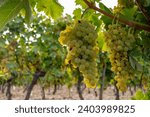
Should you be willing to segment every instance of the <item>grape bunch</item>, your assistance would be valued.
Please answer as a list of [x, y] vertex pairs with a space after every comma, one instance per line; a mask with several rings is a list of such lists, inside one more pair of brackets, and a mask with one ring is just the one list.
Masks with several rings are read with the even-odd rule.
[[79, 69], [79, 70], [82, 74], [84, 78], [84, 83], [85, 83], [87, 87], [92, 88], [96, 87], [98, 73], [96, 60], [99, 49], [98, 49], [96, 41], [97, 36], [97, 32], [95, 31], [95, 27], [87, 21], [85, 20], [78, 20], [77, 22], [76, 20], [72, 26], [67, 26], [65, 30], [60, 33], [60, 37], [59, 40], [60, 44], [67, 47], [68, 54], [67, 55], [65, 61], [66, 64], [72, 64], [73, 67]]
[[126, 83], [127, 85], [127, 80], [130, 79], [134, 78], [134, 73], [132, 68], [129, 62], [128, 57], [128, 51], [132, 50], [134, 42], [135, 42], [135, 38], [133, 34], [126, 30], [126, 28], [121, 26], [122, 25], [116, 24], [111, 24], [113, 25], [109, 25], [108, 29], [105, 33], [104, 31], [105, 40], [108, 50], [109, 54], [109, 58], [112, 66], [111, 69], [115, 74], [115, 79], [117, 82], [117, 87], [122, 91], [126, 91], [127, 88]]

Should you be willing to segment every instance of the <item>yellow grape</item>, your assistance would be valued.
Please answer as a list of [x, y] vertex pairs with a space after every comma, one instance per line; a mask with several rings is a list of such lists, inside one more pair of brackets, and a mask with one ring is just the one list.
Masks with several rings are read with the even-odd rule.
[[115, 80], [117, 81], [117, 85], [118, 87], [121, 91], [125, 91], [126, 89], [126, 83], [128, 79], [134, 77], [133, 69], [132, 68], [129, 63], [128, 56], [128, 51], [132, 49], [133, 48], [132, 44], [133, 45], [135, 41], [134, 35], [126, 30], [127, 29], [118, 24], [111, 24], [113, 25], [109, 25], [108, 28], [107, 32], [104, 32], [105, 37], [105, 41], [109, 51], [109, 58], [112, 66], [111, 69], [115, 74]]
[[72, 64], [74, 68], [78, 68], [79, 70], [82, 74], [84, 78], [84, 83], [85, 83], [87, 87], [91, 87], [92, 88], [96, 86], [98, 74], [96, 59], [97, 59], [97, 55], [99, 51], [99, 49], [96, 43], [97, 36], [98, 36], [94, 26], [87, 21], [85, 20], [79, 20], [74, 22], [74, 25], [70, 26], [67, 26], [65, 30], [60, 33], [59, 41], [61, 45], [66, 46], [67, 46], [67, 49], [68, 53], [65, 62], [67, 64]]

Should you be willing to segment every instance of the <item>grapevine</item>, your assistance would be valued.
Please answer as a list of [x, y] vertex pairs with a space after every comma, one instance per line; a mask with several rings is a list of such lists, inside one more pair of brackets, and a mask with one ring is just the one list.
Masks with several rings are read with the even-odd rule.
[[60, 44], [64, 46], [67, 46], [67, 49], [68, 53], [66, 58], [65, 61], [66, 64], [73, 64], [71, 65], [75, 68], [78, 68], [79, 70], [82, 74], [84, 78], [84, 83], [85, 83], [87, 87], [91, 87], [92, 88], [96, 87], [98, 73], [96, 60], [98, 52], [98, 48], [96, 42], [97, 34], [93, 25], [88, 22], [89, 21], [83, 20], [78, 20], [77, 22], [76, 20], [73, 26], [67, 26], [65, 30], [61, 32], [59, 40]]
[[112, 67], [111, 69], [115, 74], [115, 79], [117, 82], [117, 87], [122, 91], [126, 91], [127, 87], [126, 84], [128, 79], [130, 79], [134, 78], [134, 75], [132, 67], [130, 65], [128, 58], [128, 51], [132, 50], [133, 46], [134, 41], [135, 43], [135, 38], [133, 34], [126, 30], [125, 28], [118, 24], [111, 24], [113, 25], [109, 25], [107, 32], [104, 33], [105, 37], [106, 44], [108, 48], [109, 56]]

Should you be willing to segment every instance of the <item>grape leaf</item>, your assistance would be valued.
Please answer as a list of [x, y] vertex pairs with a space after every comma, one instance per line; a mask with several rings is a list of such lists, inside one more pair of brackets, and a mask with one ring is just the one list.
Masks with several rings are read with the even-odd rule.
[[44, 11], [47, 15], [52, 17], [53, 19], [57, 19], [58, 18], [62, 15], [63, 11], [63, 7], [55, 0], [38, 0], [37, 3], [37, 7], [38, 11]]
[[82, 0], [75, 0], [76, 5], [80, 5], [83, 9], [86, 9], [87, 8], [87, 4]]
[[99, 6], [100, 8], [108, 13], [112, 13], [110, 9], [105, 6], [101, 1], [99, 4]]
[[122, 17], [129, 20], [133, 20], [133, 16], [134, 16], [138, 8], [137, 7], [136, 5], [135, 7], [131, 8], [126, 8], [121, 11], [121, 14], [124, 16]]
[[[112, 23], [112, 19], [104, 15], [102, 15], [101, 19], [105, 24], [106, 26]], [[103, 3], [100, 2], [99, 5], [99, 7], [103, 10], [108, 13], [112, 13], [110, 9], [106, 7]]]
[[25, 20], [27, 24], [29, 24], [31, 20], [32, 16], [32, 12], [29, 0], [24, 0], [24, 8], [26, 12], [25, 15]]
[[135, 95], [135, 98], [138, 100], [143, 100], [144, 96], [143, 92], [140, 90], [138, 90]]
[[143, 71], [143, 68], [141, 64], [137, 61], [136, 61], [134, 57], [130, 56], [129, 55], [129, 60], [130, 64], [132, 67], [132, 68], [137, 70], [138, 71]]
[[82, 18], [91, 20], [91, 19], [94, 14], [95, 16], [94, 11], [93, 9], [88, 9], [88, 11], [87, 9], [85, 13], [84, 11], [84, 14]]
[[76, 19], [80, 19], [82, 14], [81, 12], [82, 12], [80, 8], [78, 8], [74, 10], [73, 15], [74, 13], [74, 18]]
[[101, 50], [103, 47], [105, 42], [104, 41], [104, 37], [102, 32], [99, 32], [97, 40], [99, 47]]
[[147, 22], [144, 16], [141, 12], [138, 12], [136, 16], [135, 20], [139, 22], [143, 22], [146, 23]]
[[17, 68], [17, 64], [12, 61], [12, 62], [7, 63], [6, 65], [8, 69], [12, 69]]
[[3, 27], [12, 19], [18, 14], [23, 7], [23, 1], [21, 0], [6, 0], [8, 1], [4, 2], [3, 3], [0, 7], [0, 29], [1, 31]]
[[145, 0], [144, 6], [146, 7], [150, 6], [150, 0]]
[[93, 24], [97, 26], [97, 29], [96, 30], [99, 28], [102, 23], [101, 19], [100, 21], [99, 18], [100, 14], [93, 14], [91, 18], [92, 18], [92, 20]]

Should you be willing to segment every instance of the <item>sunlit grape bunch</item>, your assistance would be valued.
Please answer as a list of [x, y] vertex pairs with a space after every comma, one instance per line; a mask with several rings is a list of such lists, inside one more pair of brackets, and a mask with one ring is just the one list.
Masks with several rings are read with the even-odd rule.
[[85, 20], [79, 20], [74, 22], [74, 25], [70, 26], [67, 26], [65, 30], [60, 33], [60, 37], [59, 40], [60, 44], [67, 47], [68, 54], [67, 55], [65, 61], [66, 64], [72, 64], [73, 67], [79, 69], [79, 70], [82, 74], [84, 78], [84, 83], [85, 83], [87, 87], [92, 88], [96, 87], [98, 73], [96, 60], [97, 56], [99, 50], [96, 43], [97, 33], [95, 30], [95, 27], [87, 21]]
[[132, 50], [134, 42], [135, 42], [135, 38], [133, 34], [126, 30], [125, 28], [118, 24], [111, 24], [113, 25], [109, 25], [108, 29], [105, 33], [104, 31], [105, 39], [105, 41], [108, 49], [110, 61], [112, 66], [111, 69], [115, 74], [115, 80], [117, 81], [117, 85], [120, 90], [122, 91], [126, 91], [127, 87], [126, 84], [128, 79], [132, 79], [134, 77], [134, 73], [132, 67], [130, 65], [128, 58], [128, 54], [129, 50]]

